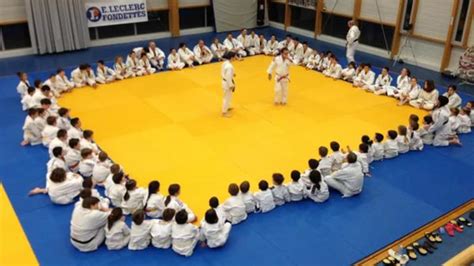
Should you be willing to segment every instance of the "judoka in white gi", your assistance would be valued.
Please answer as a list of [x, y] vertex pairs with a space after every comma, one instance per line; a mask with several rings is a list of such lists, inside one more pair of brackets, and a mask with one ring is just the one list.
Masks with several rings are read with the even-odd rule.
[[194, 46], [193, 52], [194, 52], [195, 57], [199, 64], [202, 64], [209, 63], [212, 61], [213, 55], [211, 50], [205, 44], [203, 40], [199, 40], [198, 44]]
[[373, 84], [375, 80], [375, 74], [371, 69], [371, 65], [369, 64], [364, 64], [363, 69], [357, 76], [358, 77], [354, 78], [353, 84], [355, 87], [366, 88], [370, 88]]
[[244, 28], [241, 32], [241, 33], [237, 38], [238, 41], [242, 44], [243, 48], [249, 56], [250, 55], [255, 55], [255, 49], [252, 45], [250, 36], [247, 35], [247, 30], [245, 29]]
[[356, 75], [356, 67], [354, 62], [350, 62], [347, 66], [347, 67], [342, 70], [341, 73], [341, 78], [346, 81], [351, 82], [353, 82], [353, 80]]
[[398, 135], [397, 131], [393, 130], [389, 130], [387, 134], [387, 140], [384, 144], [384, 158], [388, 159], [393, 158], [398, 156], [399, 148], [397, 139]]
[[140, 57], [138, 65], [139, 65], [142, 70], [144, 75], [147, 75], [155, 73], [158, 70], [155, 68], [151, 66], [148, 56], [143, 52]]
[[28, 114], [25, 119], [25, 121], [23, 127], [23, 140], [21, 143], [22, 146], [29, 145], [27, 144], [33, 145], [37, 145], [42, 143], [42, 138], [41, 129], [39, 128], [37, 123], [35, 123], [35, 119], [38, 117], [38, 113], [37, 109], [33, 108], [29, 108], [31, 109], [28, 109]]
[[71, 79], [74, 84], [75, 87], [79, 88], [83, 87], [87, 85], [87, 72], [86, 74], [87, 69], [87, 65], [83, 64], [81, 64], [75, 69], [71, 72]]
[[56, 78], [56, 76], [55, 74], [51, 74], [47, 80], [43, 82], [43, 85], [45, 85], [49, 86], [54, 97], [60, 97], [61, 93], [63, 92], [60, 88]]
[[410, 78], [411, 74], [409, 70], [407, 68], [403, 68], [397, 78], [397, 82], [396, 87], [392, 86], [387, 87], [386, 92], [387, 96], [397, 97], [400, 92], [410, 85]]
[[167, 62], [167, 68], [171, 70], [180, 70], [184, 68], [185, 64], [182, 62], [180, 57], [175, 48], [173, 48], [170, 50], [170, 54], [168, 55]]
[[130, 240], [128, 246], [128, 250], [142, 250], [148, 247], [151, 241], [151, 234], [150, 234], [154, 221], [149, 220], [145, 220], [145, 213], [142, 209], [135, 211], [132, 215], [132, 224], [130, 232]]
[[317, 171], [312, 171], [309, 176], [311, 183], [312, 181], [312, 186], [306, 187], [304, 191], [306, 197], [309, 198], [315, 202], [320, 203], [325, 202], [329, 197], [329, 191], [328, 186], [322, 177], [319, 171], [315, 170]]
[[152, 245], [157, 248], [166, 249], [171, 248], [172, 238], [172, 227], [174, 222], [175, 210], [168, 208], [163, 211], [163, 215], [162, 219], [156, 220], [154, 222], [150, 233], [152, 238]]
[[409, 104], [414, 107], [423, 109], [427, 110], [431, 110], [435, 107], [439, 94], [438, 90], [435, 87], [434, 81], [430, 80], [425, 80], [423, 88], [416, 99], [409, 101]]
[[71, 244], [81, 252], [88, 252], [96, 250], [105, 240], [105, 232], [104, 227], [107, 223], [107, 220], [109, 213], [108, 211], [103, 211], [99, 209], [99, 199], [94, 197], [89, 197], [82, 200], [81, 204], [75, 206], [72, 216], [70, 228], [70, 238]]
[[199, 238], [199, 230], [196, 226], [191, 223], [188, 223], [188, 213], [184, 209], [177, 212], [175, 218], [176, 223], [172, 224], [172, 249], [180, 255], [188, 257], [192, 255]]
[[30, 84], [28, 80], [28, 76], [27, 73], [23, 72], [18, 72], [17, 75], [20, 81], [19, 82], [17, 86], [17, 91], [20, 95], [20, 97], [23, 97], [27, 92], [28, 87], [30, 87]]
[[231, 62], [232, 59], [236, 58], [236, 54], [233, 52], [228, 52], [223, 56], [224, 60], [221, 69], [221, 75], [223, 92], [223, 96], [222, 115], [225, 117], [229, 117], [229, 113], [232, 109], [231, 106], [232, 96], [235, 91], [235, 85], [234, 79], [235, 75], [234, 68]]
[[164, 69], [164, 64], [165, 54], [161, 49], [157, 47], [155, 42], [151, 41], [149, 41], [147, 55], [153, 68], [160, 70]]
[[179, 46], [178, 53], [182, 61], [186, 63], [188, 67], [194, 67], [194, 62], [198, 62], [200, 64], [198, 60], [195, 57], [193, 52], [187, 47], [185, 43], [180, 43]]
[[209, 248], [216, 248], [225, 245], [229, 235], [232, 227], [231, 223], [227, 222], [222, 222], [214, 209], [209, 209], [205, 214], [205, 219], [201, 222], [200, 235], [200, 240], [206, 243]]
[[304, 197], [304, 191], [305, 187], [303, 183], [301, 181], [300, 183], [301, 174], [299, 171], [295, 170], [291, 171], [291, 176], [292, 182], [287, 185], [288, 190], [290, 195], [290, 200], [293, 201], [301, 201]]
[[226, 52], [226, 47], [221, 43], [220, 42], [218, 38], [214, 38], [213, 42], [210, 47], [213, 53], [214, 57], [220, 61], [222, 60], [224, 55]]
[[97, 60], [97, 66], [96, 73], [97, 71], [96, 81], [101, 84], [109, 83], [114, 81], [116, 79], [116, 75], [114, 71], [110, 68], [106, 66], [103, 60], [99, 60], [98, 62]]
[[461, 143], [455, 134], [454, 136], [451, 129], [451, 125], [449, 121], [450, 111], [448, 106], [449, 100], [448, 98], [443, 96], [439, 96], [437, 102], [436, 107], [432, 113], [433, 124], [424, 126], [429, 133], [433, 133], [434, 135], [433, 146], [447, 146], [453, 144], [460, 145]]
[[28, 109], [33, 108], [36, 106], [35, 101], [33, 98], [34, 95], [36, 91], [37, 90], [33, 87], [28, 87], [26, 94], [23, 96], [21, 100], [22, 108], [23, 111], [27, 111]]
[[347, 163], [344, 163], [341, 169], [336, 171], [329, 176], [324, 179], [327, 185], [337, 190], [345, 197], [350, 197], [358, 194], [362, 192], [363, 187], [364, 177], [361, 166], [357, 161], [357, 155], [354, 153], [349, 153], [347, 156]]
[[240, 57], [244, 57], [247, 56], [247, 52], [245, 51], [242, 43], [233, 37], [231, 33], [229, 33], [223, 43], [223, 44], [226, 48], [226, 52], [232, 52], [236, 54]]
[[416, 77], [411, 77], [410, 81], [410, 85], [406, 87], [398, 93], [398, 97], [401, 101], [397, 104], [399, 105], [403, 105], [409, 102], [410, 101], [417, 99], [421, 91], [421, 87], [418, 85]]
[[333, 54], [330, 59], [330, 63], [328, 68], [327, 69], [323, 71], [323, 74], [328, 77], [330, 77], [334, 79], [338, 79], [341, 78], [342, 73], [342, 69], [341, 65], [337, 62], [337, 59]]
[[85, 74], [87, 86], [88, 85], [92, 87], [95, 88], [97, 87], [96, 77], [94, 72], [91, 66], [92, 65], [86, 64], [86, 69]]
[[[222, 204], [222, 208], [225, 213], [225, 218], [233, 224], [237, 224], [243, 221], [247, 218], [246, 206], [241, 197], [239, 197], [239, 188], [237, 184], [230, 184], [228, 190], [228, 191], [231, 196]], [[224, 217], [219, 217], [220, 219], [224, 219]]]
[[186, 217], [188, 218], [188, 222], [193, 222], [197, 219], [195, 215], [189, 207], [184, 202], [179, 199], [180, 189], [180, 188], [179, 184], [171, 184], [168, 189], [168, 191], [169, 195], [165, 198], [164, 204], [166, 208], [170, 208], [175, 210], [177, 212], [184, 210], [186, 211]]
[[239, 195], [245, 205], [247, 214], [248, 213], [251, 213], [255, 212], [256, 208], [256, 202], [254, 197], [252, 193], [249, 192], [250, 187], [250, 183], [247, 181], [245, 181], [240, 184], [240, 191]]
[[271, 189], [274, 201], [276, 206], [280, 206], [283, 205], [291, 200], [288, 188], [284, 185], [283, 184], [284, 178], [282, 174], [278, 173], [274, 173], [272, 177], [273, 179], [273, 185], [274, 185]]
[[295, 48], [293, 40], [291, 35], [286, 35], [285, 39], [284, 40], [279, 42], [278, 48], [280, 51], [284, 48], [287, 48], [290, 54], [292, 54]]
[[276, 205], [274, 200], [272, 191], [268, 188], [268, 184], [269, 183], [264, 180], [263, 180], [259, 182], [259, 187], [260, 191], [254, 193], [254, 197], [256, 202], [256, 211], [264, 213], [268, 212], [274, 209]]
[[383, 67], [382, 70], [381, 74], [379, 74], [376, 80], [374, 85], [368, 86], [363, 87], [377, 95], [381, 95], [386, 94], [388, 88], [391, 86], [392, 78], [389, 73], [389, 71], [388, 67]]
[[130, 238], [130, 230], [128, 226], [125, 222], [125, 215], [124, 217], [121, 208], [114, 208], [109, 215], [107, 224], [105, 227], [105, 236], [106, 238], [105, 243], [108, 250], [119, 250], [127, 246], [129, 242]]
[[442, 95], [446, 97], [449, 99], [448, 107], [451, 109], [452, 108], [458, 108], [462, 105], [462, 101], [461, 97], [457, 93], [457, 87], [454, 85], [450, 85], [447, 92]]
[[160, 192], [159, 194], [160, 183], [157, 181], [151, 181], [148, 186], [148, 195], [146, 199], [145, 208], [145, 209], [147, 216], [154, 218], [160, 218], [162, 215], [165, 208], [164, 203], [164, 197]]
[[348, 25], [349, 29], [346, 36], [346, 54], [347, 62], [355, 62], [355, 53], [359, 43], [359, 38], [361, 33], [357, 25], [356, 21], [352, 20], [351, 19], [348, 23]]
[[75, 86], [73, 82], [70, 81], [66, 75], [64, 70], [62, 69], [58, 69], [57, 72], [56, 76], [57, 84], [59, 89], [64, 92], [68, 92], [72, 90]]
[[309, 69], [317, 69], [320, 63], [321, 59], [320, 55], [317, 50], [313, 50], [311, 55], [309, 57], [307, 61], [306, 68]]
[[[253, 51], [255, 55], [259, 54], [261, 53], [260, 44], [260, 37], [252, 30], [250, 34], [250, 36], [248, 36], [250, 45], [250, 48], [247, 48], [252, 51]], [[262, 35], [261, 35], [262, 37], [264, 36]]]
[[279, 56], [274, 57], [270, 65], [267, 70], [268, 78], [270, 81], [272, 78], [272, 74], [275, 70], [275, 80], [274, 91], [275, 89], [274, 104], [277, 105], [286, 105], [288, 98], [288, 85], [290, 80], [289, 77], [289, 68], [292, 63], [291, 58], [290, 60], [289, 52], [287, 48], [282, 48]]
[[132, 50], [127, 57], [126, 62], [126, 67], [136, 76], [142, 76], [143, 74], [143, 70], [139, 65], [139, 61], [135, 52]]
[[265, 35], [261, 35], [263, 34], [259, 35], [257, 40], [256, 41], [256, 53], [259, 54], [265, 54], [265, 50], [267, 46], [267, 41], [264, 36]]
[[263, 51], [265, 54], [266, 55], [276, 56], [279, 52], [279, 43], [276, 39], [275, 35], [272, 35], [270, 40], [268, 41], [267, 42]]
[[118, 80], [127, 79], [125, 78], [135, 77], [135, 73], [127, 65], [123, 63], [123, 59], [120, 55], [115, 58], [115, 62], [113, 67], [115, 72], [115, 75]]

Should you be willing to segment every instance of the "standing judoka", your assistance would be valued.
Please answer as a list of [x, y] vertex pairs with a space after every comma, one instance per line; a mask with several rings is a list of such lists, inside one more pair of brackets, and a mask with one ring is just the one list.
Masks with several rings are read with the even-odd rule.
[[235, 58], [237, 54], [233, 52], [228, 52], [223, 56], [224, 60], [221, 70], [222, 84], [224, 96], [223, 97], [222, 115], [225, 117], [229, 117], [229, 111], [232, 111], [231, 105], [232, 95], [235, 90], [235, 85], [234, 78], [235, 74], [233, 65], [231, 64], [231, 60]]
[[360, 35], [360, 31], [355, 20], [350, 20], [348, 23], [349, 30], [346, 36], [346, 55], [347, 61], [348, 63], [353, 62], [355, 62], [355, 57], [354, 59], [355, 52], [358, 46], [358, 42]]
[[290, 80], [289, 77], [289, 67], [292, 63], [289, 54], [289, 50], [286, 48], [282, 48], [279, 56], [274, 57], [267, 71], [268, 75], [268, 79], [271, 80], [273, 71], [275, 70], [275, 88], [274, 86], [275, 91], [274, 104], [277, 105], [281, 104], [282, 105], [286, 105], [287, 101], [288, 93], [288, 84]]

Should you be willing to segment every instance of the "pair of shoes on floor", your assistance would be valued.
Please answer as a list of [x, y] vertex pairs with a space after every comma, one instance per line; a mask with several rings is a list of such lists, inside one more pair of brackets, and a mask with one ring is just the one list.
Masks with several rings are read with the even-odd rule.
[[452, 237], [454, 236], [454, 231], [456, 231], [460, 233], [463, 232], [463, 229], [459, 226], [455, 220], [452, 220], [446, 224], [445, 227], [447, 234]]
[[438, 243], [442, 243], [443, 241], [439, 233], [438, 232], [434, 232], [430, 233], [426, 232], [425, 234], [425, 238], [431, 243], [434, 244]]
[[463, 230], [465, 226], [470, 227], [472, 227], [472, 222], [466, 218], [462, 217], [459, 217], [456, 221], [456, 222], [460, 228], [461, 227]]

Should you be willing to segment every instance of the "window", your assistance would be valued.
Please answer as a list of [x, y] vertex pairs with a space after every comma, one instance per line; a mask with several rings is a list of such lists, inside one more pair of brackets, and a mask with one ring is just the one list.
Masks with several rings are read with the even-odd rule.
[[179, 9], [179, 19], [180, 29], [185, 29], [194, 28], [205, 27], [206, 23], [206, 8], [204, 7], [196, 7], [194, 8], [183, 8]]
[[285, 4], [281, 3], [271, 2], [270, 0], [269, 5], [269, 20], [272, 21], [280, 23], [284, 23], [285, 13]]
[[322, 33], [333, 37], [345, 39], [346, 37], [347, 32], [348, 28], [347, 27], [347, 22], [352, 19], [349, 17], [340, 16], [332, 14], [324, 13], [323, 12], [322, 25]]
[[29, 32], [28, 24], [26, 22], [19, 24], [14, 24], [1, 26], [0, 33], [2, 36], [0, 40], [3, 40], [3, 44], [0, 44], [0, 50], [6, 50], [22, 48], [31, 47], [31, 42]]
[[207, 6], [206, 9], [207, 25], [208, 26], [216, 27], [215, 26], [215, 24], [214, 11], [212, 6]]
[[146, 22], [137, 23], [136, 25], [137, 29], [137, 34], [145, 34], [159, 32], [164, 32], [169, 30], [169, 11], [167, 10], [159, 10], [157, 11], [149, 11], [148, 14], [148, 21]]
[[[461, 42], [463, 41], [464, 31], [466, 24], [468, 16], [468, 12], [471, 0], [462, 0], [460, 10], [458, 14], [458, 22], [457, 27], [455, 31], [455, 41], [457, 42]], [[471, 23], [470, 21], [467, 23]]]
[[[394, 32], [394, 27], [385, 25], [378, 23], [376, 23], [359, 20], [359, 27], [361, 31], [361, 35], [359, 39], [360, 43], [379, 48], [384, 49], [390, 50], [391, 49]], [[345, 27], [346, 31], [347, 31], [347, 26]], [[383, 31], [382, 29], [383, 26]], [[384, 36], [385, 33], [385, 38]]]
[[121, 37], [126, 36], [135, 35], [135, 28], [134, 24], [121, 24], [119, 25], [105, 26], [101, 27], [97, 27], [98, 33], [98, 38], [101, 39], [117, 37]]
[[315, 23], [316, 11], [313, 9], [303, 8], [295, 6], [291, 6], [291, 26], [311, 31], [315, 31]]

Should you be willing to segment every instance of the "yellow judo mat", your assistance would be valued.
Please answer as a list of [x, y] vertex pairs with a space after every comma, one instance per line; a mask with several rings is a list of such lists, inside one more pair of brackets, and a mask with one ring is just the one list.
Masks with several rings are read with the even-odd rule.
[[0, 265], [38, 265], [35, 255], [20, 224], [2, 184], [0, 184]]
[[161, 192], [166, 195], [169, 183], [178, 183], [182, 186], [181, 197], [201, 219], [208, 206], [208, 199], [212, 196], [218, 196], [222, 203], [227, 197], [227, 187], [229, 183], [247, 180], [251, 182], [251, 190], [256, 190], [258, 181], [264, 178], [271, 182], [271, 173], [282, 172], [289, 182], [289, 172], [294, 169], [305, 170], [308, 158], [319, 158], [317, 150], [320, 145], [329, 146], [330, 141], [338, 141], [342, 147], [349, 145], [356, 150], [362, 134], [386, 133], [388, 129], [395, 129], [401, 124], [407, 125], [409, 114], [415, 113], [421, 116], [425, 113], [408, 106], [398, 107], [395, 99], [370, 94], [341, 81], [335, 81], [319, 73], [295, 66], [291, 68], [291, 79], [289, 93], [289, 104], [283, 107], [273, 105], [273, 92], [274, 81], [269, 81], [266, 73], [271, 57], [255, 56], [234, 63], [236, 88], [233, 100], [234, 111], [231, 118], [221, 118], [222, 93], [220, 72], [221, 62], [175, 72], [170, 71], [149, 76], [126, 80], [100, 86], [96, 89], [88, 88], [78, 89], [60, 99], [59, 104], [71, 109], [72, 116], [80, 116], [84, 129], [94, 129], [96, 142], [142, 186], [146, 187], [149, 181], [156, 179], [162, 183]]

